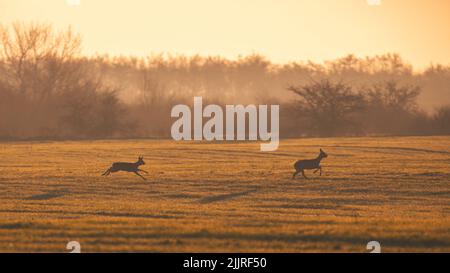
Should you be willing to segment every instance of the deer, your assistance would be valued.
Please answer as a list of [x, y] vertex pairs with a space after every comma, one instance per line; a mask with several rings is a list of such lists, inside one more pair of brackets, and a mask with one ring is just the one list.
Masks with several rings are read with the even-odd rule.
[[112, 166], [103, 173], [102, 176], [107, 176], [111, 174], [112, 173], [120, 171], [133, 172], [144, 180], [146, 180], [146, 178], [142, 176], [139, 172], [143, 172], [147, 174], [148, 174], [148, 172], [138, 168], [140, 167], [138, 166], [145, 165], [145, 163], [142, 156], [139, 156], [138, 161], [134, 163], [120, 162], [116, 162], [112, 164]]
[[297, 174], [301, 172], [304, 178], [308, 180], [308, 178], [305, 174], [304, 170], [308, 170], [315, 169], [314, 173], [315, 173], [320, 170], [320, 177], [322, 174], [322, 168], [320, 165], [322, 159], [327, 157], [328, 155], [321, 149], [320, 148], [320, 152], [317, 158], [313, 159], [305, 160], [299, 160], [294, 164], [295, 172], [293, 175], [292, 179], [294, 179], [295, 178]]

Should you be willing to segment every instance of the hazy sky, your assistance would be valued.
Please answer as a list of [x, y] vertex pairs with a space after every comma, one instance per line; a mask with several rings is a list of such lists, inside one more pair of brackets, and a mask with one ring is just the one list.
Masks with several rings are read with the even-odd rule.
[[450, 0], [381, 0], [381, 5], [375, 6], [368, 5], [367, 0], [158, 0], [80, 0], [80, 5], [69, 5], [68, 2], [77, 2], [77, 0], [0, 0], [0, 23], [6, 24], [16, 20], [25, 21], [39, 21], [52, 22], [58, 29], [70, 25], [83, 36], [83, 47], [86, 54], [102, 53], [131, 55], [144, 55], [161, 52], [186, 54], [217, 55], [234, 58], [240, 54], [261, 53], [276, 62], [287, 62], [293, 60], [308, 60], [319, 61], [341, 57], [350, 53], [362, 56], [396, 52], [419, 68], [431, 63], [450, 64]]

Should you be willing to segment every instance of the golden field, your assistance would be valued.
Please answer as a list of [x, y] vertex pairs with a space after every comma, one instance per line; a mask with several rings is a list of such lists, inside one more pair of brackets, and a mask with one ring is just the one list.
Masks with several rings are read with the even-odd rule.
[[[70, 241], [79, 241], [83, 252], [366, 252], [366, 243], [373, 240], [381, 242], [382, 252], [450, 252], [450, 137], [391, 137], [387, 138], [344, 138], [283, 140], [277, 152], [267, 153], [259, 151], [259, 143], [214, 143], [176, 142], [169, 140], [72, 141], [62, 142], [0, 142], [0, 252], [68, 252], [65, 245]], [[323, 176], [307, 171], [310, 179], [292, 178], [294, 162], [299, 159], [316, 157], [321, 147], [330, 155], [323, 162]], [[147, 182], [131, 173], [115, 173], [103, 178], [102, 173], [115, 161], [135, 162], [139, 155], [143, 155], [147, 164], [140, 167], [149, 172]]]

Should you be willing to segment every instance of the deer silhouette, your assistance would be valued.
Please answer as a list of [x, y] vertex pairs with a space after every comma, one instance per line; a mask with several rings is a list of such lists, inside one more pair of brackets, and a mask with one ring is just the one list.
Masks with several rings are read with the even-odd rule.
[[107, 176], [111, 173], [117, 172], [120, 171], [132, 172], [134, 173], [143, 179], [146, 180], [146, 178], [142, 176], [139, 172], [143, 172], [147, 174], [148, 174], [148, 172], [138, 168], [140, 167], [138, 166], [145, 165], [145, 163], [142, 156], [138, 157], [138, 161], [134, 163], [120, 162], [113, 163], [112, 166], [103, 173], [102, 176]]
[[295, 171], [292, 178], [293, 180], [297, 174], [301, 172], [304, 178], [308, 179], [307, 178], [305, 174], [304, 170], [308, 170], [315, 169], [314, 173], [315, 173], [320, 170], [320, 176], [322, 173], [322, 168], [320, 165], [320, 163], [322, 159], [327, 157], [328, 155], [321, 149], [320, 148], [320, 152], [317, 158], [313, 159], [305, 160], [301, 160], [297, 161], [294, 165]]

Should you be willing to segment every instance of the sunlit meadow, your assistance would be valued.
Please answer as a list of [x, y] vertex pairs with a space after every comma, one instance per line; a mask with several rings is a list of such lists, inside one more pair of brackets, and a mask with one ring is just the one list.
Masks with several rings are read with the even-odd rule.
[[[450, 137], [431, 137], [381, 138], [290, 139], [282, 141], [278, 151], [271, 153], [259, 152], [259, 143], [214, 143], [176, 142], [169, 140], [150, 140], [59, 142], [0, 142], [0, 252], [68, 252], [65, 247], [69, 241], [80, 241], [82, 252], [187, 252], [366, 252], [367, 241], [380, 241], [383, 252], [450, 251]], [[293, 180], [293, 163], [298, 159], [316, 157], [320, 147], [330, 155], [322, 163], [324, 172], [321, 176], [308, 171], [308, 180], [299, 177]], [[142, 154], [147, 164], [141, 168], [149, 172], [146, 181], [131, 173], [117, 173], [102, 178], [101, 173], [115, 161], [134, 161]]]

